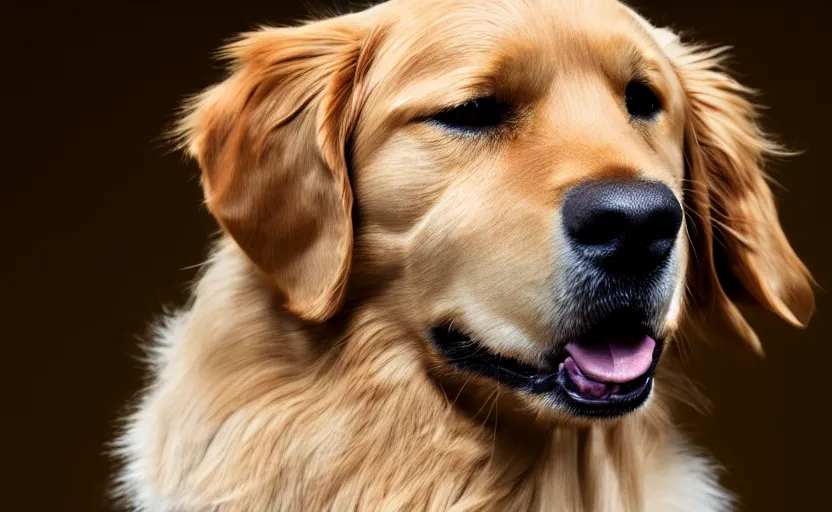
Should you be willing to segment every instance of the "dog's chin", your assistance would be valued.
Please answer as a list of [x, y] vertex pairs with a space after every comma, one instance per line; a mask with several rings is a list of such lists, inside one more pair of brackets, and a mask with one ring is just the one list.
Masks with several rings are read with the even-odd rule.
[[471, 335], [448, 325], [442, 325], [431, 329], [432, 343], [444, 359], [458, 372], [480, 376], [497, 382], [515, 391], [544, 410], [578, 419], [616, 418], [640, 409], [648, 402], [653, 389], [655, 369], [663, 348], [662, 338], [641, 325], [620, 325], [587, 333], [564, 345], [536, 364], [531, 364], [495, 353]]

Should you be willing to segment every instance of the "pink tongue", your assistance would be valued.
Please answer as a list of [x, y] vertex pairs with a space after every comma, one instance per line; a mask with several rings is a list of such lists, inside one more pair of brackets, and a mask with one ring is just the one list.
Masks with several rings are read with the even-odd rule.
[[646, 336], [639, 340], [625, 339], [610, 340], [606, 342], [587, 344], [571, 343], [565, 348], [582, 372], [588, 377], [601, 382], [623, 383], [631, 381], [643, 375], [649, 368], [652, 363], [653, 353], [656, 343], [651, 337]]

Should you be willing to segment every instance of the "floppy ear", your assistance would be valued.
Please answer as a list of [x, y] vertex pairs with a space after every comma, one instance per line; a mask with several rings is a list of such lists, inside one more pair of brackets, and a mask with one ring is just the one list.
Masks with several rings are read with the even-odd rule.
[[371, 30], [368, 11], [291, 28], [268, 28], [247, 34], [226, 48], [223, 55], [231, 60], [231, 76], [192, 100], [178, 129], [188, 153], [199, 162], [207, 206], [218, 222], [279, 291], [288, 310], [306, 320], [323, 322], [337, 310], [343, 299], [350, 266], [353, 238], [351, 215], [353, 197], [348, 179], [345, 148], [360, 107], [359, 75], [366, 64], [363, 54]]
[[665, 33], [666, 45], [686, 95], [686, 157], [689, 185], [686, 201], [691, 213], [688, 218], [692, 243], [691, 266], [692, 290], [698, 311], [705, 311], [707, 323], [720, 322], [758, 353], [763, 353], [759, 340], [736, 305], [748, 299], [761, 305], [795, 326], [801, 327], [807, 324], [814, 310], [813, 281], [807, 269], [792, 249], [780, 225], [773, 196], [762, 167], [766, 158], [784, 153], [758, 129], [756, 108], [749, 100], [750, 91], [728, 76], [721, 65], [723, 51], [683, 46]]

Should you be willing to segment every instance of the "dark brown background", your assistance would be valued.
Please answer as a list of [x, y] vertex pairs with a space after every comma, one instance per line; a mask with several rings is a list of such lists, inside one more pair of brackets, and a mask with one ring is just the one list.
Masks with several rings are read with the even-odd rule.
[[[203, 208], [194, 169], [177, 155], [166, 154], [157, 140], [181, 97], [217, 80], [221, 73], [209, 55], [226, 37], [262, 22], [285, 23], [321, 2], [270, 1], [120, 2], [97, 6], [74, 2], [3, 2], [2, 123], [5, 134], [2, 155], [2, 316], [0, 366], [2, 409], [0, 445], [4, 510], [107, 510], [104, 489], [110, 466], [103, 454], [120, 407], [139, 386], [141, 374], [136, 339], [163, 304], [179, 303], [214, 226]], [[756, 320], [770, 356], [764, 361], [731, 347], [702, 348], [692, 366], [716, 405], [710, 417], [691, 416], [685, 422], [698, 440], [729, 469], [726, 484], [742, 496], [744, 510], [817, 510], [830, 485], [822, 475], [829, 443], [822, 415], [829, 404], [827, 382], [832, 326], [827, 315], [828, 296], [820, 295], [818, 313], [809, 331], [793, 330], [767, 316]], [[763, 89], [769, 128], [781, 134], [786, 142], [809, 153], [778, 165], [774, 175], [782, 184], [782, 221], [794, 245], [824, 287], [830, 286], [830, 174], [826, 158], [828, 121], [832, 115], [828, 99], [828, 43], [819, 26], [826, 17], [809, 1], [728, 3], [714, 0], [638, 1], [655, 22], [693, 30], [701, 39], [735, 45], [736, 68], [747, 84]]]

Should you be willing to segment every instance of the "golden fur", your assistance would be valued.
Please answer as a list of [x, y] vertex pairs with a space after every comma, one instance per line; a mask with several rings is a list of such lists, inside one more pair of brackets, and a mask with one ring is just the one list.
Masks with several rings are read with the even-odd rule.
[[[664, 325], [670, 339], [714, 327], [760, 351], [760, 343], [736, 306], [748, 297], [796, 325], [805, 325], [814, 308], [810, 276], [784, 237], [762, 169], [764, 157], [779, 151], [758, 129], [748, 92], [720, 69], [721, 52], [685, 45], [670, 31], [655, 28], [618, 2], [567, 0], [392, 0], [371, 9], [297, 27], [259, 29], [226, 48], [231, 75], [190, 102], [177, 133], [201, 168], [207, 206], [225, 231], [185, 310], [166, 319], [151, 350], [151, 378], [118, 442], [120, 495], [130, 509], [147, 511], [284, 510], [435, 510], [692, 511], [729, 509], [731, 499], [717, 484], [714, 468], [673, 429], [669, 409], [687, 391], [672, 343], [659, 365], [654, 395], [644, 408], [616, 420], [592, 421], [575, 418], [538, 398], [454, 371], [432, 349], [425, 330], [440, 321], [461, 322], [497, 353], [533, 363], [557, 330], [567, 328], [570, 297], [561, 292], [557, 232], [551, 229], [565, 191], [574, 184], [601, 177], [640, 177], [666, 183], [685, 204], [686, 222], [676, 244], [676, 286]], [[433, 113], [483, 95], [495, 95], [522, 107], [515, 122], [485, 137], [454, 136], [423, 120]], [[622, 109], [620, 92], [634, 72], [651, 79], [666, 109], [653, 125], [633, 126]]]

